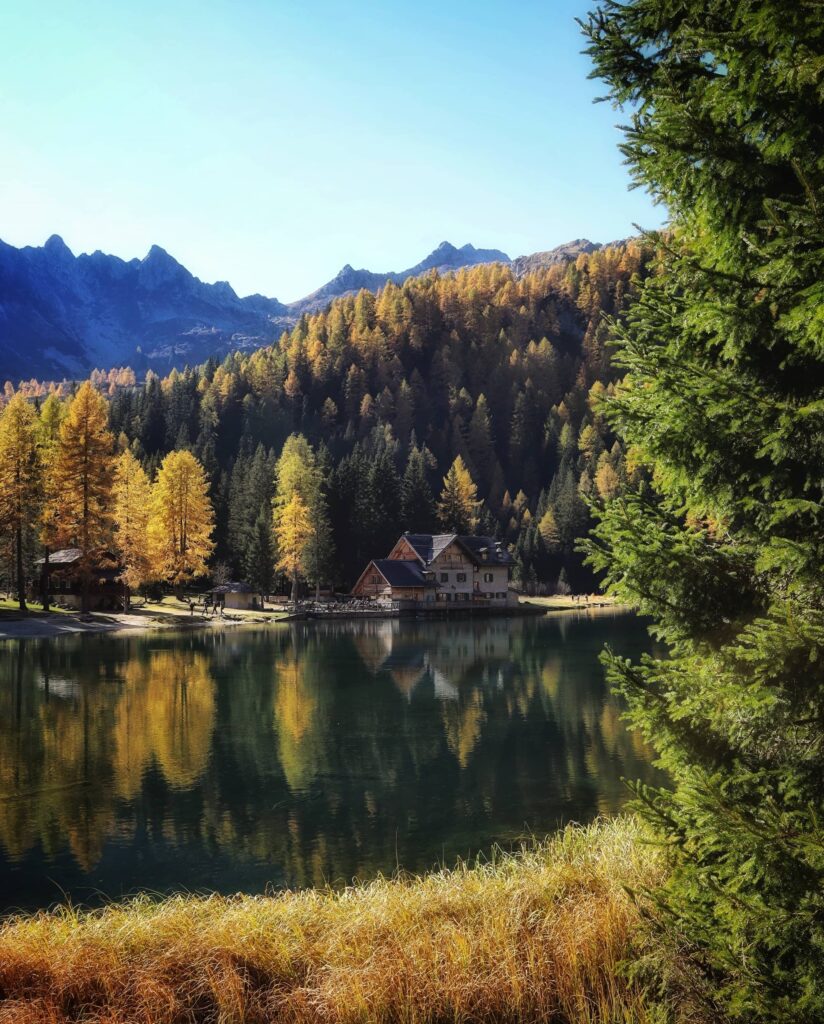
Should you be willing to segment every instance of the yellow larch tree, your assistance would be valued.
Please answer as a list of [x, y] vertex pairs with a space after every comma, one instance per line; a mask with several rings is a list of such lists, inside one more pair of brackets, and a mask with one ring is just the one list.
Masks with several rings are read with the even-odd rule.
[[85, 614], [89, 609], [89, 588], [95, 555], [110, 542], [112, 525], [110, 507], [113, 460], [113, 438], [108, 428], [108, 402], [87, 380], [77, 391], [60, 426], [60, 433], [53, 459], [50, 492], [46, 517], [54, 526], [54, 543], [77, 547], [81, 550], [80, 569], [82, 588], [81, 611]]
[[461, 456], [457, 456], [444, 479], [444, 485], [437, 507], [438, 516], [444, 528], [448, 531], [460, 534], [472, 534], [477, 527], [479, 519], [478, 511], [481, 503], [477, 500], [477, 487]]
[[123, 567], [120, 577], [125, 589], [124, 606], [128, 608], [130, 601], [130, 593], [145, 583], [150, 577], [150, 568], [148, 532], [151, 498], [151, 490], [148, 478], [141, 464], [129, 449], [125, 449], [117, 458], [115, 465], [113, 492], [113, 510], [115, 542]]
[[39, 539], [43, 546], [44, 557], [40, 583], [41, 597], [44, 612], [48, 612], [50, 607], [48, 589], [50, 552], [55, 543], [57, 527], [56, 518], [59, 504], [55, 501], [54, 480], [54, 464], [60, 438], [60, 429], [67, 411], [67, 406], [53, 390], [47, 397], [41, 407], [37, 427], [37, 439], [41, 470], [41, 507], [39, 521]]
[[[275, 493], [273, 505], [273, 522], [280, 560], [275, 569], [287, 573], [292, 581], [292, 600], [297, 598], [297, 576], [304, 576], [315, 584], [318, 592], [323, 577], [327, 574], [332, 554], [332, 543], [321, 471], [316, 454], [304, 435], [292, 434], [285, 442], [276, 466]], [[299, 510], [301, 505], [305, 508], [309, 523], [309, 533], [297, 528]], [[286, 548], [280, 546], [281, 534], [288, 539]], [[283, 569], [281, 563], [285, 557], [289, 563], [289, 569]], [[300, 503], [292, 504], [296, 495]]]
[[274, 524], [279, 557], [275, 568], [290, 577], [292, 585], [292, 601], [296, 602], [299, 576], [303, 570], [303, 561], [305, 552], [314, 534], [310, 509], [298, 490], [294, 490], [289, 500], [284, 504], [275, 506]]
[[611, 500], [620, 492], [620, 479], [609, 458], [608, 453], [602, 453], [597, 465], [595, 476], [595, 483], [599, 496], [606, 501]]
[[24, 559], [24, 547], [26, 535], [34, 523], [40, 482], [40, 469], [36, 437], [36, 417], [32, 407], [21, 394], [17, 393], [11, 399], [0, 418], [0, 529], [12, 536], [15, 555], [15, 573], [18, 604], [22, 611], [26, 611]]
[[164, 458], [151, 491], [150, 513], [148, 526], [149, 556], [152, 575], [169, 582], [180, 597], [184, 582], [207, 573], [207, 561], [213, 550], [214, 515], [206, 473], [197, 458], [186, 449], [171, 452]]

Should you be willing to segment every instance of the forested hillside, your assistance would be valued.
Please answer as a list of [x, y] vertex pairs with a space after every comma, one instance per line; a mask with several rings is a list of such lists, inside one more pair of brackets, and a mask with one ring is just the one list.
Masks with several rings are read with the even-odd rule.
[[[516, 578], [527, 588], [591, 588], [593, 580], [573, 547], [589, 526], [587, 496], [612, 496], [634, 470], [599, 412], [599, 400], [617, 378], [610, 362], [604, 314], [622, 314], [646, 271], [649, 254], [641, 244], [630, 241], [517, 277], [506, 265], [483, 265], [444, 276], [434, 273], [334, 301], [326, 311], [302, 318], [277, 344], [160, 378], [150, 373], [144, 384], [134, 385], [128, 372], [93, 375], [93, 381], [110, 395], [110, 427], [121, 449], [129, 447], [152, 478], [167, 452], [189, 447], [206, 469], [216, 513], [214, 561], [226, 561], [231, 571], [267, 589], [273, 585], [274, 542], [271, 529], [276, 463], [288, 435], [300, 432], [312, 446], [325, 493], [333, 549], [328, 556], [328, 575], [337, 586], [350, 586], [368, 559], [387, 552], [401, 530], [438, 530], [437, 501], [447, 472], [460, 455], [477, 488], [477, 528], [511, 543], [516, 557]], [[30, 384], [22, 389], [31, 397], [45, 389]]]

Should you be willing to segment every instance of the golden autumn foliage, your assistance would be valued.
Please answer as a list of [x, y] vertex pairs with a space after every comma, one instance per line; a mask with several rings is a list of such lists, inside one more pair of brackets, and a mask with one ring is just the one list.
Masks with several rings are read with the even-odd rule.
[[462, 534], [473, 534], [478, 526], [480, 503], [477, 498], [477, 487], [461, 456], [458, 454], [443, 481], [443, 488], [437, 508], [439, 518], [445, 530]]
[[300, 493], [296, 490], [285, 504], [275, 506], [274, 525], [278, 554], [277, 569], [285, 574], [292, 580], [294, 598], [298, 575], [302, 570], [304, 552], [312, 537], [313, 532], [309, 506], [305, 502]]
[[148, 478], [140, 463], [127, 448], [118, 456], [115, 464], [113, 494], [113, 510], [115, 543], [124, 566], [121, 578], [128, 589], [136, 589], [148, 580], [151, 569], [149, 556], [148, 537], [151, 491]]
[[566, 1022], [570, 1024], [653, 1024], [642, 987], [618, 966], [643, 955], [649, 942], [637, 904], [627, 892], [653, 886], [662, 876], [662, 861], [629, 818], [570, 828], [544, 843], [526, 845], [519, 853], [418, 877], [382, 878], [338, 892], [311, 890], [268, 896], [144, 898], [91, 913], [65, 907], [51, 914], [7, 919], [0, 930], [0, 982], [7, 1020], [20, 1024], [65, 1024], [82, 1019], [89, 1024], [144, 1022], [171, 1024], [184, 1020], [221, 1021], [359, 1024], [366, 1021]]
[[156, 762], [167, 782], [175, 789], [186, 789], [192, 786], [205, 770], [211, 748], [215, 717], [214, 682], [208, 658], [199, 652], [171, 649], [152, 652], [148, 660], [128, 662], [125, 693], [115, 709], [114, 732], [116, 744], [113, 765], [119, 795], [129, 799], [138, 791], [144, 773], [152, 762]]
[[[575, 590], [594, 584], [574, 547], [588, 525], [582, 496], [597, 493], [596, 464], [601, 451], [612, 451], [615, 436], [601, 412], [601, 399], [613, 392], [618, 374], [610, 361], [604, 316], [622, 316], [649, 268], [650, 247], [636, 240], [545, 266], [538, 260], [522, 269], [489, 263], [448, 274], [433, 273], [334, 300], [328, 308], [303, 316], [277, 343], [169, 373], [163, 380], [150, 370], [141, 384], [128, 369], [93, 373], [91, 384], [110, 398], [111, 428], [150, 473], [170, 448], [191, 448], [207, 471], [219, 525], [227, 524], [220, 551], [235, 577], [269, 590], [274, 560], [270, 535], [272, 487], [251, 486], [250, 464], [259, 447], [274, 462], [297, 428], [313, 439], [316, 457], [323, 465], [325, 514], [318, 516], [309, 500], [316, 535], [302, 573], [310, 583], [352, 584], [368, 560], [395, 540], [399, 528], [435, 530], [433, 492], [459, 454], [478, 489], [479, 532], [496, 534], [514, 552], [516, 580], [554, 583], [563, 565]], [[558, 545], [548, 552], [536, 527], [551, 506], [558, 526]], [[71, 384], [20, 383], [24, 397], [67, 394]], [[623, 485], [641, 482], [625, 470], [621, 450], [611, 461]], [[503, 496], [524, 493], [525, 504], [513, 511]], [[417, 499], [400, 499], [400, 480]], [[587, 474], [588, 490], [577, 493], [582, 474]], [[268, 568], [259, 580], [253, 568], [263, 562]], [[11, 385], [0, 398], [1, 405], [15, 394]]]
[[18, 600], [21, 610], [25, 610], [25, 581], [23, 567], [23, 552], [24, 536], [35, 516], [39, 482], [36, 419], [33, 409], [20, 394], [15, 394], [0, 417], [0, 531], [9, 531], [14, 539]]
[[177, 587], [194, 577], [203, 576], [207, 571], [207, 560], [214, 547], [212, 537], [214, 518], [207, 478], [202, 466], [190, 451], [171, 451], [163, 460], [151, 493], [151, 511], [148, 527], [150, 565], [153, 574]]
[[60, 426], [60, 433], [52, 464], [51, 511], [49, 518], [54, 524], [55, 540], [59, 545], [78, 547], [82, 551], [81, 570], [84, 581], [82, 610], [88, 611], [88, 586], [91, 564], [95, 551], [109, 543], [111, 532], [111, 497], [113, 458], [113, 438], [108, 428], [108, 406], [104, 397], [87, 380], [77, 391]]

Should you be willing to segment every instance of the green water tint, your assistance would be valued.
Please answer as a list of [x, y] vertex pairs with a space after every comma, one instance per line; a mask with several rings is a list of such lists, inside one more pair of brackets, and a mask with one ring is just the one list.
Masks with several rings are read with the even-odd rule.
[[608, 615], [442, 622], [297, 623], [265, 630], [125, 637], [98, 635], [5, 644], [0, 651], [0, 907], [32, 909], [65, 898], [88, 904], [140, 890], [235, 891], [334, 883], [404, 869], [418, 871], [564, 824], [619, 810], [627, 795], [621, 776], [653, 778], [649, 751], [620, 721], [620, 704], [607, 691], [597, 656], [605, 643], [628, 656], [650, 646], [644, 626], [629, 615]]

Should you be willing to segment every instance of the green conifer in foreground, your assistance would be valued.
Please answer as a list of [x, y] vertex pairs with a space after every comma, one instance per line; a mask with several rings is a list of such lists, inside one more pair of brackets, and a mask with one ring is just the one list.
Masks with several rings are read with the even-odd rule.
[[611, 407], [614, 424], [653, 474], [653, 488], [608, 501], [589, 546], [591, 564], [605, 571], [611, 591], [651, 616], [672, 657], [632, 665], [610, 657], [611, 680], [629, 697], [632, 717], [655, 744], [674, 782], [673, 792], [638, 790], [642, 805], [670, 851], [673, 873], [656, 902], [661, 935], [688, 955], [693, 971], [681, 988], [709, 1019], [807, 1024], [824, 1020], [824, 337], [824, 19], [820, 3], [737, 0], [633, 0], [601, 3], [584, 27], [597, 72], [608, 84], [611, 98], [633, 110], [623, 148], [637, 180], [668, 206], [673, 221], [660, 274], [651, 277], [620, 336], [619, 360], [629, 373]]

